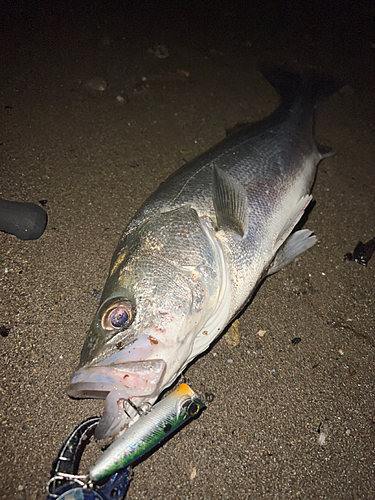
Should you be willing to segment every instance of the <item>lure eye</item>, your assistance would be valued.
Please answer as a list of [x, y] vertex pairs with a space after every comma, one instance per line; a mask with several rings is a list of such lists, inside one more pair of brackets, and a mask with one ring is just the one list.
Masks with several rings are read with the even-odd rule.
[[198, 413], [200, 408], [198, 404], [196, 402], [192, 402], [188, 408], [188, 413], [190, 416], [194, 416]]
[[112, 304], [103, 315], [101, 323], [102, 324], [102, 328], [107, 330], [122, 329], [126, 328], [130, 324], [132, 317], [132, 310], [130, 302], [124, 300], [123, 302]]

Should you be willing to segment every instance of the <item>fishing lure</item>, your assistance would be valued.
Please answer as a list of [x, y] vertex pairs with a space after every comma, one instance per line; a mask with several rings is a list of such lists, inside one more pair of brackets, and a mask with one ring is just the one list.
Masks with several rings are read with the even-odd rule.
[[122, 500], [126, 494], [130, 479], [130, 472], [127, 466], [139, 459], [175, 432], [193, 418], [197, 417], [205, 405], [196, 394], [188, 385], [184, 383], [162, 400], [149, 409], [140, 410], [142, 414], [137, 421], [109, 446], [87, 475], [77, 475], [81, 456], [100, 419], [99, 417], [92, 417], [84, 421], [74, 429], [64, 443], [52, 467], [51, 478], [47, 486], [48, 500], [100, 500]]
[[116, 440], [112, 444], [89, 471], [88, 478], [95, 483], [136, 461], [187, 422], [198, 415], [205, 405], [196, 394], [187, 384], [183, 383], [165, 398], [153, 406], [146, 414], [142, 416]]

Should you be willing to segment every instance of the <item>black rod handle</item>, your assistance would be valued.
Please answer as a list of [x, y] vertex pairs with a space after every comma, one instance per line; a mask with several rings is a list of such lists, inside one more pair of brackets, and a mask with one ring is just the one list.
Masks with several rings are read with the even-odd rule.
[[44, 232], [47, 222], [47, 213], [39, 206], [33, 203], [25, 203], [5, 200], [0, 198], [0, 230], [14, 235], [23, 240], [29, 240], [38, 239]]

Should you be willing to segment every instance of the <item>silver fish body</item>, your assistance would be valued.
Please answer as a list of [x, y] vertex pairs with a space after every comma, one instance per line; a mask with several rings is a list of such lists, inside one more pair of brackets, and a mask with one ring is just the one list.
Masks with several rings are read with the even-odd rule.
[[271, 116], [260, 122], [246, 127], [221, 142], [171, 175], [142, 206], [126, 229], [115, 251], [99, 307], [84, 345], [79, 366], [73, 377], [67, 393], [73, 397], [106, 398], [105, 411], [96, 433], [97, 438], [110, 437], [138, 419], [130, 400], [136, 405], [155, 402], [163, 390], [168, 387], [192, 360], [206, 349], [247, 302], [259, 282], [267, 275], [277, 271], [315, 243], [316, 239], [308, 229], [291, 233], [311, 199], [311, 191], [319, 161], [327, 155], [319, 151], [313, 137], [313, 115], [316, 102], [327, 97], [337, 88], [332, 79], [314, 76], [305, 80], [297, 75], [277, 70], [265, 74], [281, 93], [281, 104]]

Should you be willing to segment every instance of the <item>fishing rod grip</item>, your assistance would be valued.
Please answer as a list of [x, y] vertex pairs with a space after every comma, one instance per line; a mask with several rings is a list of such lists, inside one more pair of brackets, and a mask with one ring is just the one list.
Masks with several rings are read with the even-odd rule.
[[25, 203], [5, 200], [0, 197], [0, 230], [14, 235], [23, 240], [31, 240], [38, 239], [44, 232], [47, 222], [47, 213], [39, 206], [33, 203]]

